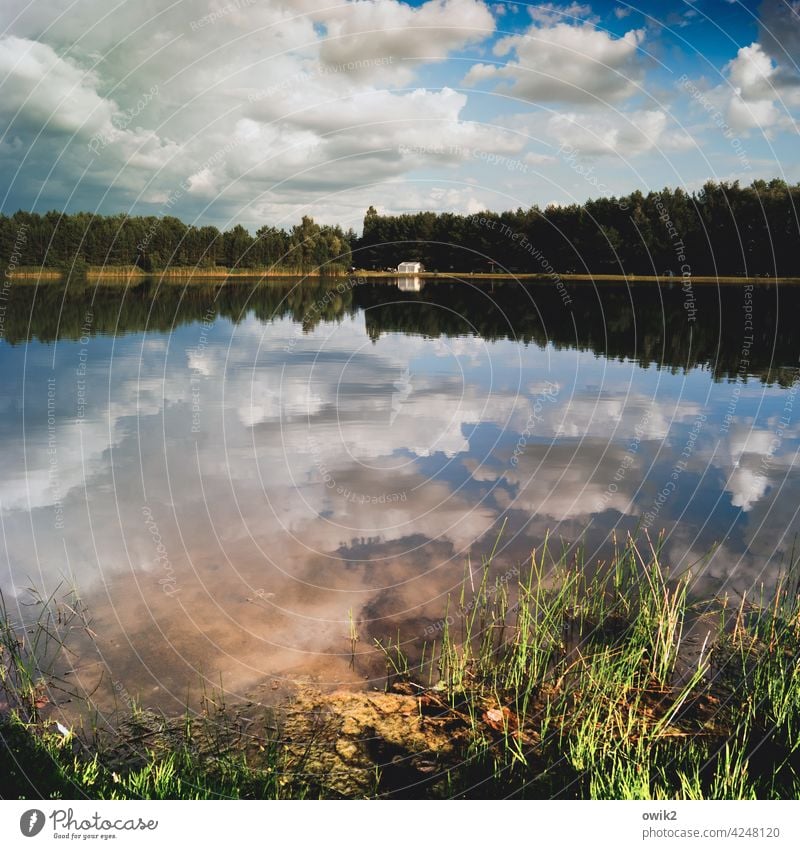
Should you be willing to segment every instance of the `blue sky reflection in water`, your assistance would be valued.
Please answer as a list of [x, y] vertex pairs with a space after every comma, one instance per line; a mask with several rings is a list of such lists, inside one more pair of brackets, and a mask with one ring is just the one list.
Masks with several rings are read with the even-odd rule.
[[[798, 500], [796, 362], [790, 325], [800, 289], [713, 287], [697, 292], [698, 322], [688, 323], [680, 287], [573, 286], [571, 310], [546, 286], [524, 289], [514, 284], [430, 282], [411, 293], [389, 283], [346, 286], [344, 291], [286, 282], [257, 286], [139, 288], [68, 292], [59, 325], [49, 320], [48, 287], [19, 286], [7, 317], [7, 338], [0, 343], [2, 393], [0, 498], [5, 555], [0, 584], [14, 606], [29, 600], [28, 586], [49, 592], [61, 581], [75, 585], [89, 606], [99, 646], [82, 667], [87, 684], [104, 672], [132, 692], [175, 706], [201, 675], [241, 693], [270, 676], [313, 675], [330, 684], [375, 674], [370, 643], [376, 637], [430, 638], [449, 593], [460, 584], [468, 555], [476, 567], [508, 520], [495, 564], [498, 576], [513, 570], [546, 535], [569, 546], [582, 539], [589, 562], [608, 554], [608, 536], [644, 525], [666, 531], [665, 560], [684, 568], [718, 545], [710, 562], [694, 567], [703, 589], [738, 591], [771, 579], [793, 544]], [[349, 670], [348, 617], [359, 621], [364, 662]], [[749, 297], [756, 316], [752, 342], [742, 349], [744, 308]], [[328, 293], [324, 310], [308, 310]], [[641, 308], [655, 297], [662, 309]]]

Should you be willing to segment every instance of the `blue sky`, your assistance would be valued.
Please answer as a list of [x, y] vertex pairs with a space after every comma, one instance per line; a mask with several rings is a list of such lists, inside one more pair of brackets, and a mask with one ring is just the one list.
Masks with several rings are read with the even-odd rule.
[[579, 202], [591, 197], [681, 185], [691, 191], [709, 179], [750, 181], [757, 178], [800, 180], [796, 119], [800, 113], [800, 4], [797, 0], [657, 2], [485, 3], [480, 0], [291, 0], [198, 0], [122, 2], [5, 0], [0, 16], [0, 161], [3, 170], [2, 211], [61, 209], [179, 216], [200, 223], [286, 226], [305, 214], [359, 229], [367, 205], [389, 213], [425, 209], [463, 212]]

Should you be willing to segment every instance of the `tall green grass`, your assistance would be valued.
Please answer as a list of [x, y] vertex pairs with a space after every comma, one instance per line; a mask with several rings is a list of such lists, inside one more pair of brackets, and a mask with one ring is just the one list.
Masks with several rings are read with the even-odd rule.
[[[448, 604], [439, 638], [410, 659], [402, 634], [378, 646], [387, 660], [388, 685], [419, 695], [420, 715], [446, 719], [435, 728], [451, 730], [457, 756], [426, 772], [415, 793], [432, 796], [624, 799], [698, 799], [797, 798], [800, 792], [800, 602], [794, 560], [772, 593], [740, 598], [734, 606], [727, 598], [697, 599], [690, 574], [673, 575], [662, 565], [660, 545], [628, 538], [607, 563], [591, 566], [581, 556], [551, 556], [547, 544], [522, 568], [498, 578], [490, 556]], [[310, 764], [290, 751], [304, 751], [304, 740], [286, 748], [278, 737], [244, 735], [221, 696], [207, 699], [204, 711], [169, 720], [132, 705], [115, 730], [93, 736], [66, 734], [40, 715], [45, 694], [57, 695], [52, 659], [62, 650], [66, 619], [44, 603], [38, 621], [23, 628], [0, 610], [0, 666], [6, 709], [0, 720], [0, 790], [3, 795], [110, 798], [289, 798], [324, 795], [325, 777], [305, 773]], [[354, 660], [359, 631], [351, 616], [350, 641]], [[70, 628], [81, 610], [72, 603]]]
[[54, 594], [45, 599], [35, 595], [27, 607], [33, 612], [26, 621], [12, 615], [0, 592], [0, 798], [79, 798], [114, 799], [299, 798], [310, 792], [301, 769], [271, 737], [245, 735], [220, 694], [203, 695], [200, 712], [176, 718], [161, 717], [131, 702], [120, 715], [118, 726], [109, 729], [95, 725], [80, 735], [53, 719], [47, 719], [48, 709], [62, 698], [77, 698], [67, 681], [57, 674], [57, 662], [68, 649], [68, 637], [73, 628], [89, 629], [85, 611], [74, 593]]
[[[550, 560], [546, 548], [534, 556], [515, 588], [490, 580], [491, 557], [483, 564], [482, 577], [472, 597], [462, 592], [456, 609], [458, 626], [445, 625], [439, 646], [426, 647], [421, 663], [411, 664], [396, 644], [382, 646], [392, 674], [423, 683], [439, 678], [437, 688], [451, 712], [469, 720], [470, 750], [460, 773], [448, 777], [451, 794], [607, 799], [744, 798], [796, 798], [800, 788], [800, 604], [794, 565], [780, 581], [770, 602], [744, 599], [734, 613], [724, 599], [690, 601], [691, 575], [668, 576], [657, 543], [642, 550], [632, 538], [608, 562], [592, 569], [580, 558]], [[697, 633], [690, 647], [684, 636], [690, 623]]]
[[251, 798], [256, 799], [302, 798], [310, 791], [300, 771], [286, 771], [286, 760], [275, 745], [269, 743], [256, 759], [244, 751], [231, 748], [217, 753], [198, 747], [196, 736], [168, 736], [169, 744], [155, 736], [151, 738], [151, 744], [133, 749], [127, 745], [122, 758], [120, 749], [94, 749], [83, 745], [71, 734], [64, 736], [51, 725], [24, 723], [16, 714], [0, 721], [0, 798], [187, 799]]
[[0, 589], [0, 700], [4, 701], [6, 708], [27, 721], [35, 720], [40, 709], [66, 688], [66, 682], [57, 675], [55, 667], [64, 652], [69, 652], [68, 637], [73, 628], [88, 628], [80, 597], [73, 591], [62, 592], [60, 586], [47, 598], [31, 590], [31, 600], [25, 607], [32, 612], [29, 619], [23, 622], [21, 616], [14, 617], [8, 608], [5, 597]]

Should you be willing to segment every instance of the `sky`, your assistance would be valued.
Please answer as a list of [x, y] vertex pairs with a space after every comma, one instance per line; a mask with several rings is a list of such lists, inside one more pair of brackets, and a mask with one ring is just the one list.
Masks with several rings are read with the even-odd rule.
[[578, 202], [595, 197], [681, 186], [692, 191], [713, 180], [800, 179], [797, 120], [800, 115], [800, 4], [799, 0], [549, 3], [495, 3], [478, 0], [135, 0], [3, 0], [0, 18], [0, 212], [21, 209], [171, 215], [199, 224], [289, 227], [305, 215], [359, 230], [369, 204], [386, 213], [428, 210], [464, 213]]

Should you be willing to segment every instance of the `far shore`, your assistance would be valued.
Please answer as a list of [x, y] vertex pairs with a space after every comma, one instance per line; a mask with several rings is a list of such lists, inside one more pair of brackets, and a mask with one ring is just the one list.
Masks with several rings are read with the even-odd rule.
[[[376, 279], [415, 278], [423, 280], [515, 280], [535, 282], [611, 282], [676, 284], [730, 284], [763, 285], [778, 283], [787, 284], [800, 284], [799, 277], [694, 276], [644, 275], [530, 273], [433, 271], [413, 272], [381, 271], [358, 269], [347, 272], [341, 269], [304, 271], [298, 269], [203, 267], [188, 268], [182, 267], [157, 270], [148, 272], [136, 267], [89, 267], [75, 274], [88, 280], [118, 279], [122, 280], [156, 278], [167, 280], [200, 280], [238, 278], [297, 278], [326, 279], [353, 278]], [[47, 267], [40, 268], [20, 267], [6, 274], [7, 279], [34, 280], [61, 280], [66, 273], [57, 268]]]

